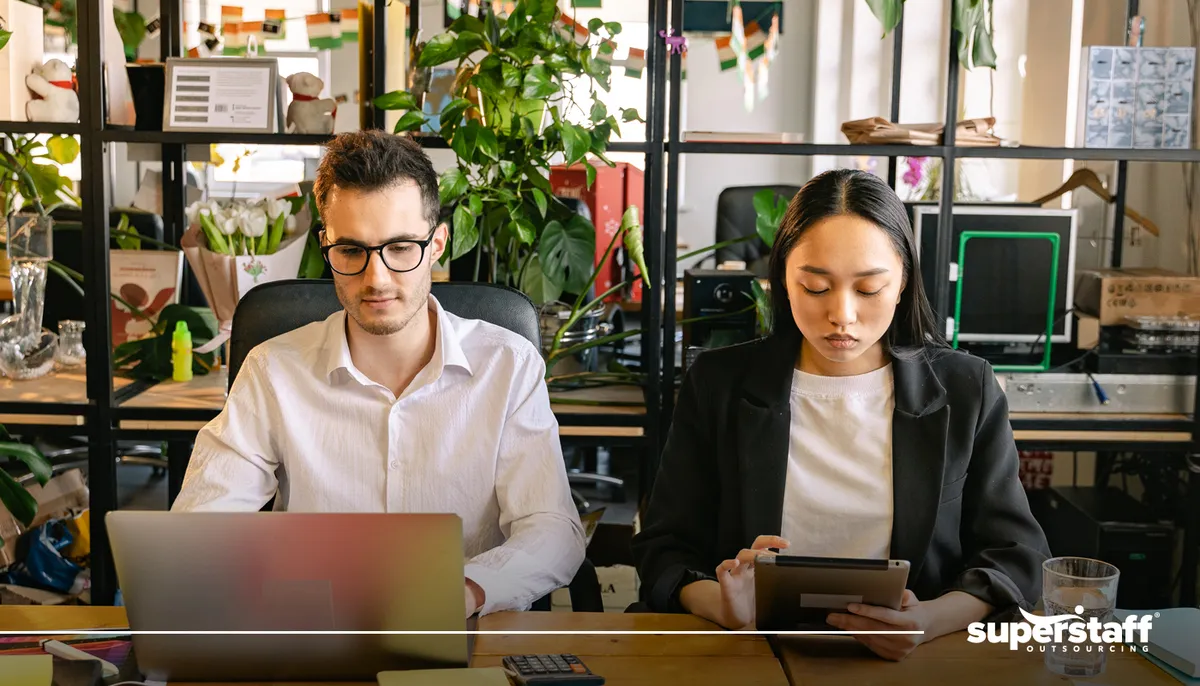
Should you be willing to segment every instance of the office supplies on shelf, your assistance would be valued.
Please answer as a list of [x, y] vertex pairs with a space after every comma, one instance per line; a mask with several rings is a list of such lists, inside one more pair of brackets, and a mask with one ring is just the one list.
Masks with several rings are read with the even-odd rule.
[[[1087, 168], [1077, 170], [1059, 187], [1047, 194], [1032, 201], [1033, 205], [1043, 205], [1069, 192], [1081, 189], [1087, 189], [1105, 202], [1111, 204], [1115, 202], [1115, 198], [1106, 188], [1095, 172]], [[1155, 236], [1159, 236], [1159, 228], [1150, 220], [1135, 210], [1126, 206], [1123, 214], [1136, 224]]]
[[[866, 118], [842, 123], [841, 130], [851, 144], [887, 144], [938, 145], [942, 143], [945, 126], [940, 123], [905, 124], [895, 124], [881, 117]], [[989, 117], [985, 118], [967, 119], [957, 123], [955, 135], [955, 145], [962, 147], [995, 147], [1000, 145], [1001, 139], [990, 133], [996, 119]]]

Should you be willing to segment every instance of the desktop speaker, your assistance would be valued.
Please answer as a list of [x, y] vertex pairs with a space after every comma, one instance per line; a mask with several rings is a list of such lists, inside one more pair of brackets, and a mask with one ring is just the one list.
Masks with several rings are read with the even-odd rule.
[[689, 322], [682, 326], [685, 369], [702, 350], [731, 345], [751, 340], [756, 336], [756, 315], [751, 285], [755, 277], [752, 272], [743, 270], [690, 269], [685, 271], [683, 285], [684, 299], [682, 318]]

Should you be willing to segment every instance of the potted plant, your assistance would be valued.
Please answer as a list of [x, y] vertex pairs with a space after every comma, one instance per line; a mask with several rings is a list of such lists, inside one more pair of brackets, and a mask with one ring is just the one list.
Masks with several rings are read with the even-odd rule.
[[[52, 469], [50, 464], [36, 447], [12, 440], [5, 428], [0, 424], [0, 457], [16, 459], [26, 466], [39, 484], [45, 485], [51, 477]], [[37, 500], [4, 469], [0, 469], [0, 502], [25, 527], [30, 526], [37, 514]], [[0, 537], [0, 547], [4, 546], [4, 540]]]
[[[450, 259], [455, 260], [474, 253], [473, 278], [518, 287], [539, 304], [558, 300], [564, 294], [584, 294], [595, 269], [596, 230], [589, 220], [575, 214], [554, 197], [548, 176], [553, 163], [586, 163], [589, 184], [596, 174], [587, 157], [612, 166], [605, 153], [621, 122], [640, 118], [633, 108], [612, 115], [593, 91], [590, 110], [585, 112], [570, 98], [579, 78], [607, 91], [610, 86], [611, 39], [620, 33], [620, 24], [593, 19], [586, 30], [562, 18], [555, 0], [519, 0], [508, 17], [501, 18], [487, 9], [483, 19], [464, 15], [422, 46], [416, 65], [423, 69], [455, 62], [458, 76], [452, 88], [452, 99], [439, 114], [439, 130], [457, 156], [457, 164], [440, 178], [441, 204], [453, 208]], [[403, 112], [394, 130], [415, 133], [428, 120], [417, 97], [405, 90], [376, 97], [376, 107]]]

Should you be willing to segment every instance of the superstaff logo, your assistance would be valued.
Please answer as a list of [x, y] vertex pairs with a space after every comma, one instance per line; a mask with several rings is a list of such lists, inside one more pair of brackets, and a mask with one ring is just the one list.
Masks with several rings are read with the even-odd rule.
[[[1044, 617], [1032, 615], [1021, 609], [1025, 622], [991, 623], [974, 622], [968, 626], [968, 642], [973, 643], [1008, 644], [1013, 651], [1032, 641], [1042, 645], [1051, 644], [1068, 649], [1064, 644], [1088, 644], [1104, 651], [1104, 645], [1119, 646], [1122, 652], [1128, 644], [1134, 650], [1146, 650], [1153, 619], [1160, 616], [1157, 612], [1152, 615], [1127, 615], [1123, 621], [1103, 622], [1097, 617], [1083, 618], [1084, 606], [1075, 606], [1075, 614], [1063, 614]], [[1032, 653], [1036, 648], [1030, 644], [1026, 649]]]

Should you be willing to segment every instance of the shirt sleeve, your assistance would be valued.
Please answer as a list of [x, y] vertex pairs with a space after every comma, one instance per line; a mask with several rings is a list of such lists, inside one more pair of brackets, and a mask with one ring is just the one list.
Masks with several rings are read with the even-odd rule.
[[569, 583], [582, 563], [585, 552], [585, 539], [582, 526], [570, 493], [559, 437], [558, 424], [551, 410], [548, 390], [543, 379], [545, 367], [539, 356], [530, 354], [516, 371], [518, 379], [510, 391], [508, 416], [502, 429], [497, 460], [495, 486], [500, 512], [499, 524], [506, 542], [467, 561], [464, 573], [484, 590], [485, 600], [480, 615], [505, 610], [526, 610], [537, 599]]
[[278, 415], [274, 410], [278, 405], [268, 380], [264, 357], [257, 349], [248, 355], [233, 384], [222, 412], [198, 433], [180, 492], [171, 509], [182, 512], [207, 511], [211, 512], [258, 511], [275, 495], [278, 485], [276, 472], [279, 462], [271, 434], [283, 425], [271, 425]]

